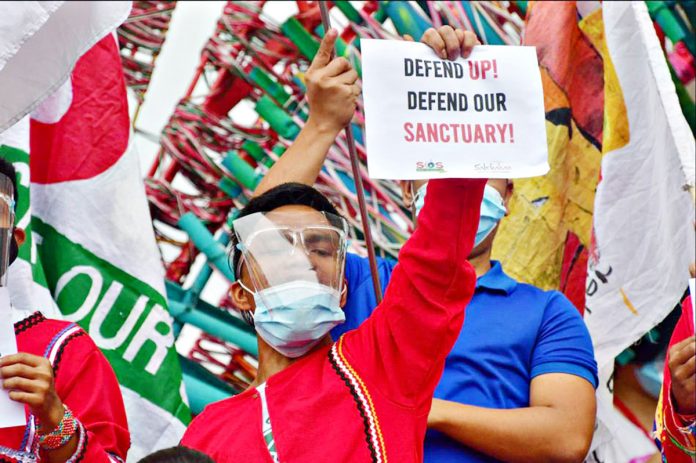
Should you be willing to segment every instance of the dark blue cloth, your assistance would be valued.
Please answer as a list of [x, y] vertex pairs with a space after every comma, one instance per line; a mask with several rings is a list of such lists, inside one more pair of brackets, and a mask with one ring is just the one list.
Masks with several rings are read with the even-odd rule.
[[[466, 311], [463, 329], [446, 362], [444, 373], [435, 392], [436, 398], [482, 407], [504, 409], [528, 407], [530, 381], [536, 376], [549, 373], [565, 373], [582, 377], [597, 387], [597, 370], [590, 335], [577, 309], [559, 291], [545, 291], [530, 285], [519, 283], [505, 274], [499, 262], [493, 261], [491, 269], [478, 279], [475, 294]], [[374, 296], [367, 259], [354, 256], [346, 260], [346, 278], [349, 283], [349, 300], [354, 302], [345, 308], [347, 321], [340, 333], [359, 326], [375, 307]], [[435, 431], [428, 431], [425, 443], [424, 462], [429, 463], [438, 462], [491, 462], [496, 460], [474, 451]], [[383, 282], [388, 279], [393, 263], [380, 263], [380, 277]]]

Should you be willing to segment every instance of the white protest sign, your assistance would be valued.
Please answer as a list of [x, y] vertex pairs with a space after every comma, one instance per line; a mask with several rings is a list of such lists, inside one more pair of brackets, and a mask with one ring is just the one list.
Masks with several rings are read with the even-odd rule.
[[[16, 338], [12, 321], [9, 293], [7, 287], [0, 287], [0, 357], [17, 353]], [[8, 391], [0, 388], [0, 428], [23, 426], [26, 424], [26, 418], [24, 405], [10, 399]]]
[[368, 170], [371, 177], [389, 179], [468, 178], [517, 178], [543, 175], [549, 170], [542, 85], [535, 48], [519, 46], [476, 46], [468, 59], [442, 60], [426, 44], [391, 40], [362, 39], [361, 44]]

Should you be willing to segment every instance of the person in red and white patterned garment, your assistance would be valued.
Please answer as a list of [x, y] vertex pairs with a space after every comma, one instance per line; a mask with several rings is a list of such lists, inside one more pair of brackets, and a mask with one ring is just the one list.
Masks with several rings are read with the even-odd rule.
[[[692, 299], [696, 295], [692, 294], [682, 303], [682, 312], [670, 340], [664, 369], [663, 384], [656, 412], [655, 431], [656, 442], [661, 451], [663, 463], [691, 463], [696, 461], [696, 344], [694, 314]], [[696, 275], [696, 266], [692, 264], [690, 270], [692, 278]]]
[[[14, 324], [18, 353], [0, 357], [0, 375], [1, 387], [9, 392], [10, 398], [25, 405], [27, 424], [22, 427], [0, 428], [0, 463], [34, 463], [38, 461], [53, 463], [105, 463], [124, 462], [130, 445], [130, 436], [122, 397], [117, 379], [109, 363], [90, 337], [76, 324], [63, 321], [47, 319], [39, 312], [17, 320]], [[17, 197], [16, 174], [12, 165], [0, 157], [0, 173], [13, 181], [15, 201]], [[24, 230], [15, 227], [10, 248], [10, 262], [16, 258], [17, 250], [24, 240]], [[14, 318], [20, 318], [20, 312], [12, 310]]]

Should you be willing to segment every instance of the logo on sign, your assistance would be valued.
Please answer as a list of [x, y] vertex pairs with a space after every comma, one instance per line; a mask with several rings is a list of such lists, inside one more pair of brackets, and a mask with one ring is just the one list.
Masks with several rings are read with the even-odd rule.
[[507, 172], [511, 171], [512, 167], [511, 165], [498, 161], [488, 162], [478, 163], [474, 164], [474, 168], [476, 171], [483, 172], [489, 171], [494, 172]]
[[427, 162], [422, 162], [420, 161], [416, 162], [416, 172], [439, 172], [444, 173], [445, 171], [443, 162], [435, 162], [431, 160]]

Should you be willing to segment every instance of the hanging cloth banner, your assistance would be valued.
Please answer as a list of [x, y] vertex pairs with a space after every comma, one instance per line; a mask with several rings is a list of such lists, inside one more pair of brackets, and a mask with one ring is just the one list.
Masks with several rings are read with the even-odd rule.
[[46, 98], [57, 90], [68, 78], [77, 60], [98, 41], [117, 27], [127, 18], [133, 2], [119, 1], [81, 2], [67, 1], [27, 1], [23, 2], [0, 2], [0, 87], [3, 91], [3, 96], [0, 100], [0, 133], [12, 126], [35, 108]]
[[32, 113], [30, 122], [26, 119], [0, 136], [0, 156], [14, 164], [19, 174], [18, 185], [17, 223], [32, 241], [23, 245], [8, 275], [13, 317], [37, 310], [53, 315], [51, 304], [56, 305], [66, 320], [80, 324], [100, 348], [111, 365], [120, 383], [131, 434], [131, 446], [127, 461], [135, 462], [156, 450], [177, 445], [190, 419], [179, 361], [174, 345], [173, 322], [168, 312], [162, 267], [131, 135], [125, 84], [116, 39], [110, 33], [78, 59], [70, 78]]
[[466, 178], [517, 178], [543, 175], [549, 170], [542, 85], [535, 47], [476, 46], [468, 59], [459, 58], [453, 61], [440, 59], [426, 44], [401, 41], [361, 40], [363, 64], [363, 94], [365, 107], [368, 166], [371, 177], [389, 179]]

